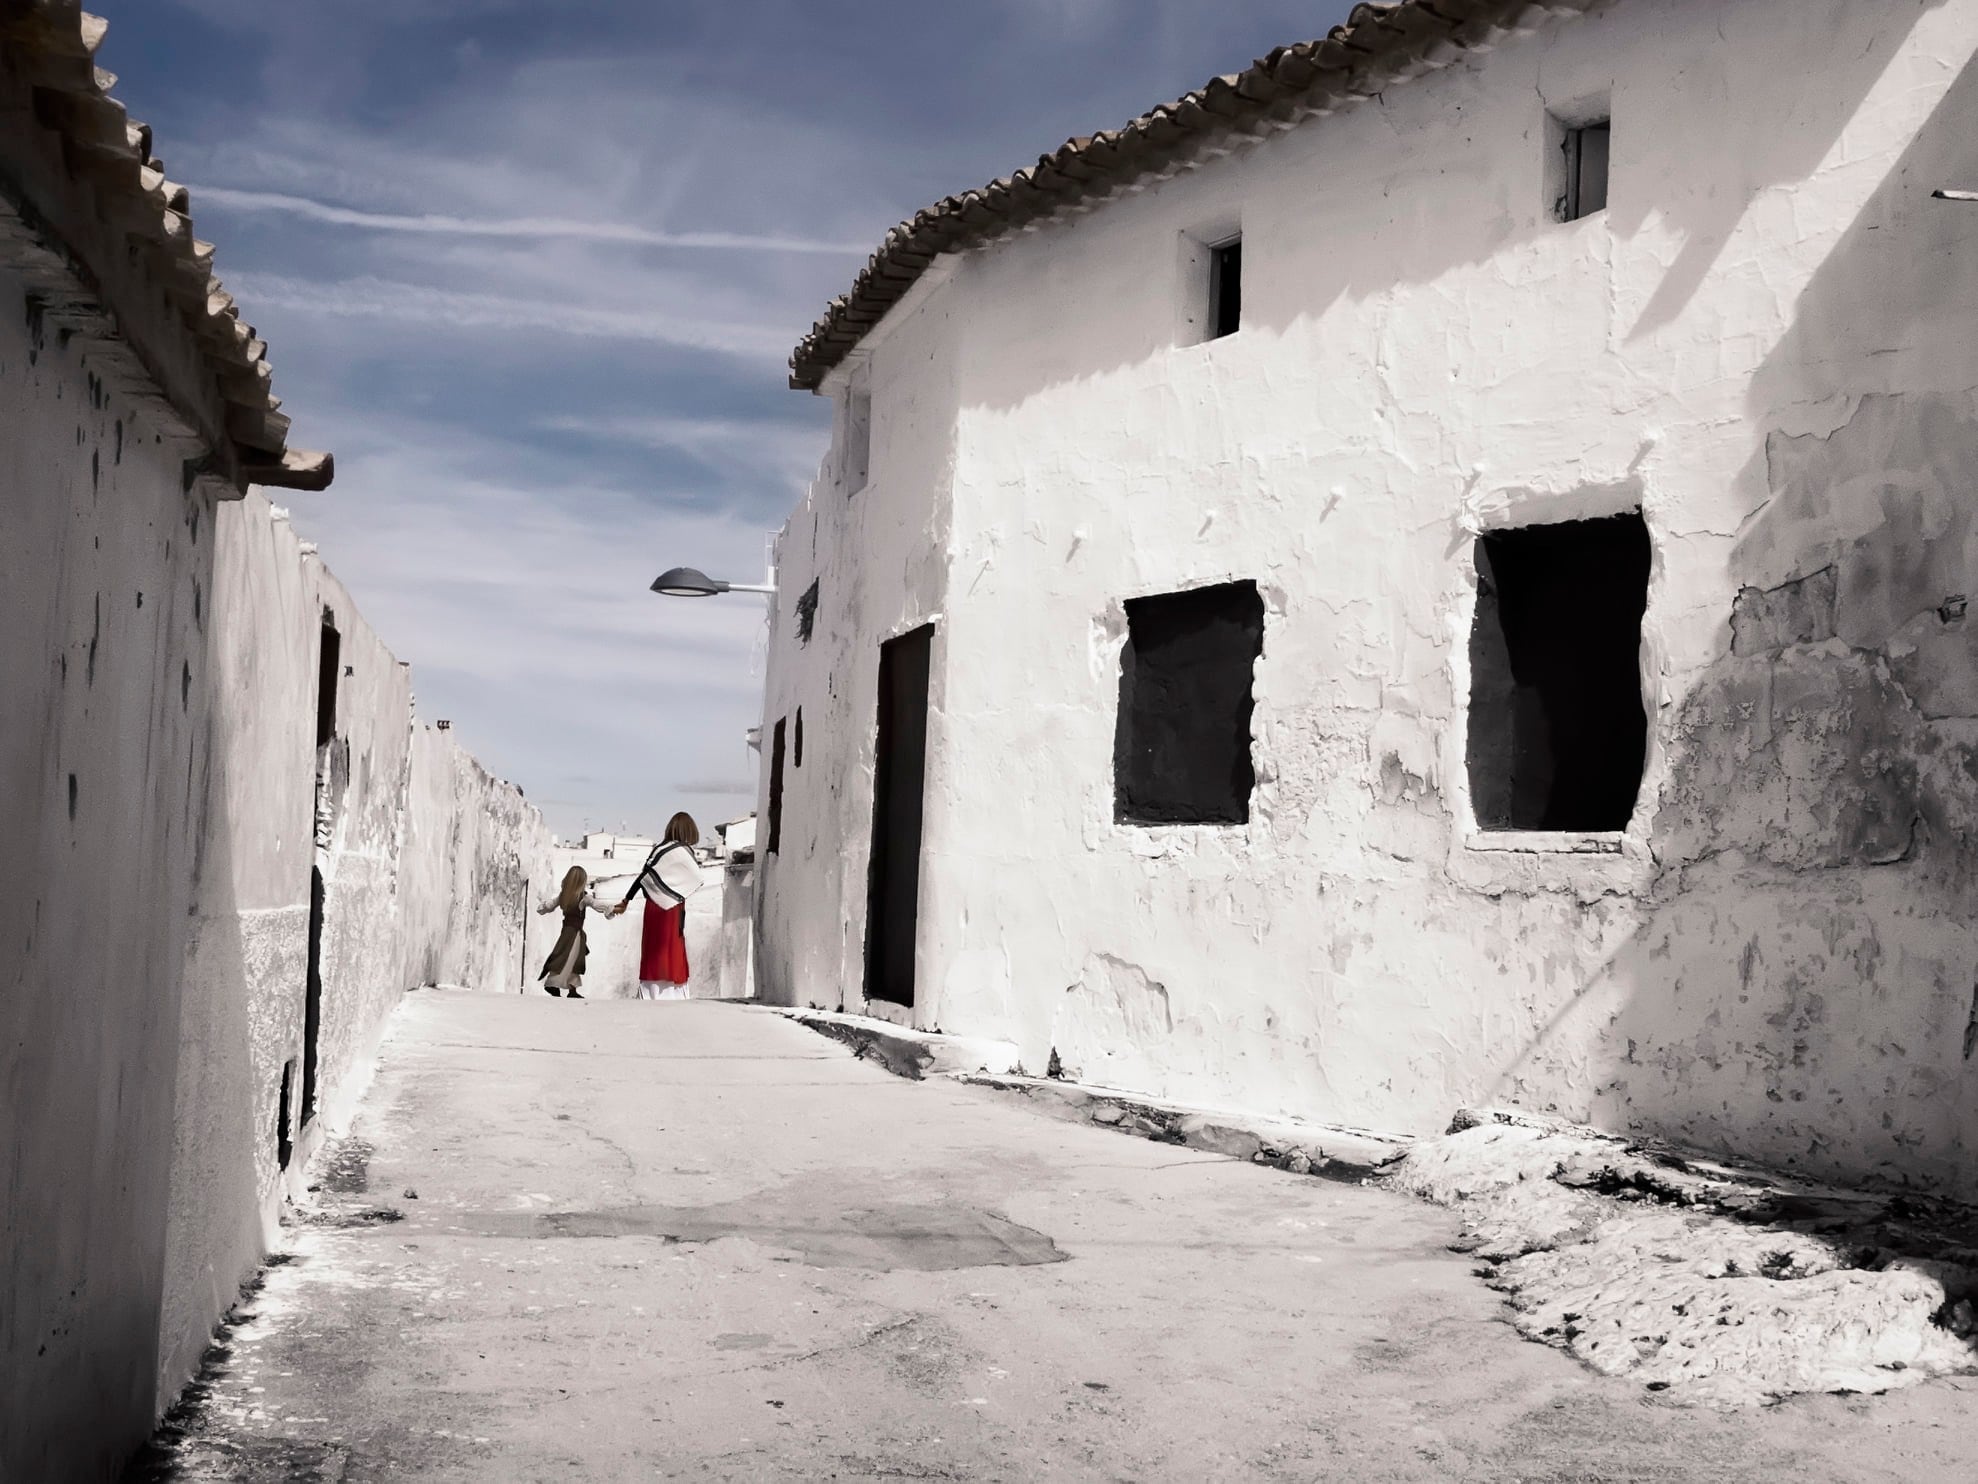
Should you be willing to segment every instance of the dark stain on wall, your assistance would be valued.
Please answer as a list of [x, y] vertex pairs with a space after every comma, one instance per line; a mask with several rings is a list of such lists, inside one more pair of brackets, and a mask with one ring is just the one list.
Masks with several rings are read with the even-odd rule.
[[79, 789], [78, 780], [76, 773], [70, 773], [67, 777], [67, 809], [69, 818], [72, 822], [77, 818]]
[[24, 321], [30, 344], [28, 360], [31, 367], [37, 364], [40, 351], [45, 347], [46, 335], [46, 301], [34, 294], [30, 293], [24, 296]]
[[807, 645], [811, 641], [819, 599], [819, 581], [815, 578], [798, 599], [795, 606], [796, 631], [799, 642]]
[[1739, 594], [1732, 610], [1733, 654], [1743, 656], [1784, 648], [1790, 645], [1822, 643], [1834, 637], [1837, 590], [1837, 569], [1830, 565], [1810, 574], [1769, 589], [1746, 587]]

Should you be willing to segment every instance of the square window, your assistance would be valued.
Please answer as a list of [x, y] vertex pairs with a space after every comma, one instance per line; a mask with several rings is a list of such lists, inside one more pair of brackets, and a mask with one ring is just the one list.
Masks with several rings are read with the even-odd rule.
[[1476, 822], [1481, 829], [1602, 832], [1625, 830], [1634, 809], [1645, 762], [1647, 734], [1639, 656], [1652, 554], [1648, 530], [1639, 511], [1620, 516], [1487, 532], [1476, 541], [1477, 602], [1470, 644], [1471, 690], [1468, 724], [1468, 773]]
[[1573, 221], [1604, 211], [1608, 203], [1611, 121], [1604, 119], [1582, 125], [1562, 127], [1560, 146], [1563, 152], [1562, 191], [1558, 198], [1556, 208], [1559, 221]]
[[1254, 582], [1244, 581], [1126, 601], [1128, 636], [1123, 648], [1115, 749], [1115, 819], [1126, 824], [1246, 824], [1255, 778], [1251, 755], [1252, 688], [1254, 665], [1262, 650], [1263, 604]]
[[1220, 338], [1236, 333], [1241, 324], [1242, 242], [1239, 236], [1209, 249], [1209, 339]]

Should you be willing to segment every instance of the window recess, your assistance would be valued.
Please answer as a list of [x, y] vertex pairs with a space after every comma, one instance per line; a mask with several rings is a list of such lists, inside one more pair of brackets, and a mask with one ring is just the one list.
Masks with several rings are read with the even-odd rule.
[[1619, 516], [1486, 532], [1476, 542], [1477, 599], [1470, 643], [1471, 688], [1467, 743], [1467, 770], [1476, 825], [1486, 831], [1610, 832], [1625, 830], [1632, 816], [1646, 759], [1647, 729], [1640, 665], [1641, 634], [1651, 563], [1650, 535], [1639, 511]]
[[1236, 333], [1241, 324], [1242, 302], [1242, 238], [1237, 236], [1208, 250], [1209, 281], [1209, 306], [1208, 339], [1222, 338]]
[[1603, 119], [1583, 124], [1557, 126], [1562, 156], [1560, 174], [1562, 189], [1557, 198], [1555, 208], [1559, 221], [1569, 222], [1602, 212], [1607, 208], [1609, 189], [1611, 120]]
[[1254, 665], [1262, 649], [1263, 603], [1254, 582], [1244, 581], [1126, 601], [1128, 636], [1123, 648], [1115, 750], [1116, 820], [1134, 824], [1246, 824], [1255, 776], [1251, 753]]

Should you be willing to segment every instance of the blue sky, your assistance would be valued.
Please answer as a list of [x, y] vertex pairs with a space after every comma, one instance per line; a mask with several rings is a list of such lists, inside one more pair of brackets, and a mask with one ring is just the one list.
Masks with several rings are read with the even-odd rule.
[[892, 224], [940, 196], [996, 178], [1074, 135], [1113, 126], [1281, 43], [1321, 34], [1350, 8], [1337, 0], [486, 0], [96, 0], [112, 29], [99, 57], [175, 179], [190, 184], [199, 234], [218, 243], [218, 271], [267, 340], [296, 445], [336, 451], [336, 486], [284, 500], [397, 655], [413, 664], [419, 706], [543, 807], [555, 829], [653, 827], [679, 806], [718, 821], [754, 806], [754, 763], [743, 733], [759, 719], [763, 599], [669, 600], [646, 593], [653, 574], [680, 561], [741, 580], [760, 580], [766, 540], [800, 496], [828, 441], [826, 404], [785, 388], [786, 354]]

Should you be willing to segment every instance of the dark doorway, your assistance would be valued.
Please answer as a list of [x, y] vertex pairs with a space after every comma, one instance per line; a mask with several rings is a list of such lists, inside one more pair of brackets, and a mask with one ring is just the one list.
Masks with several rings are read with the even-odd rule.
[[1253, 672], [1262, 648], [1264, 608], [1254, 582], [1242, 581], [1126, 601], [1128, 636], [1122, 651], [1115, 748], [1116, 821], [1123, 823], [1241, 824], [1246, 822], [1255, 778], [1252, 758]]
[[1539, 525], [1484, 534], [1476, 543], [1478, 595], [1470, 647], [1472, 680], [1468, 732], [1468, 770], [1476, 822], [1486, 830], [1623, 831], [1632, 815], [1644, 767], [1647, 735], [1640, 674], [1641, 629], [1651, 563], [1650, 536], [1637, 512], [1617, 517]]
[[317, 1111], [318, 1044], [320, 1028], [322, 993], [321, 967], [325, 909], [325, 885], [320, 868], [312, 868], [304, 1026], [303, 1073], [300, 1123], [305, 1127], [312, 1121]]
[[283, 1171], [288, 1168], [293, 1155], [292, 1115], [295, 1060], [291, 1058], [283, 1063], [276, 1126], [278, 1165]]
[[768, 807], [768, 836], [765, 855], [779, 854], [782, 814], [786, 749], [786, 720], [779, 718], [773, 727], [770, 784]]
[[326, 611], [323, 620], [320, 639], [317, 723], [315, 746], [320, 749], [331, 740], [335, 732], [338, 684], [341, 673], [340, 650], [340, 635]]
[[880, 655], [872, 849], [869, 878], [865, 997], [910, 1006], [915, 1000], [915, 964], [932, 630], [929, 624], [883, 644]]

